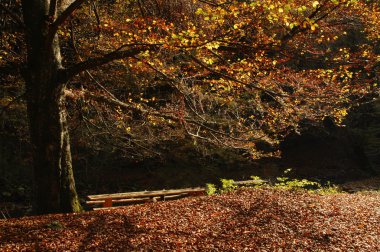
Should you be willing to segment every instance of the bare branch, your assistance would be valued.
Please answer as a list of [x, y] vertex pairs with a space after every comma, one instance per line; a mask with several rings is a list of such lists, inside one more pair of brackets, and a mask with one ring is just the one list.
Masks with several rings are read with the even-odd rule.
[[[188, 105], [188, 106], [193, 113], [203, 121], [203, 122], [198, 121], [193, 119], [191, 119], [188, 117], [180, 118], [171, 116], [167, 119], [170, 119], [174, 121], [184, 121], [191, 124], [196, 125], [216, 134], [225, 136], [225, 137], [238, 141], [244, 142], [248, 142], [251, 140], [247, 140], [239, 138], [234, 137], [230, 134], [217, 130], [209, 126], [210, 125], [216, 125], [217, 123], [213, 121], [209, 121], [197, 113], [195, 109], [189, 104]], [[142, 62], [148, 66], [150, 68], [160, 74], [167, 80], [170, 82], [176, 82], [176, 80], [170, 77], [153, 66], [147, 62], [136, 57], [132, 57]], [[179, 88], [174, 85], [172, 86], [177, 89], [185, 98], [187, 98], [187, 94], [186, 96]], [[158, 112], [154, 112], [153, 114], [157, 116], [162, 116], [160, 117], [167, 118], [162, 113], [154, 114]], [[233, 81], [241, 82], [238, 80], [234, 79], [234, 78], [227, 75], [226, 76], [226, 77], [230, 77]], [[215, 73], [219, 73], [212, 69], [209, 70]], [[271, 92], [261, 88], [259, 89], [262, 90], [266, 92]], [[187, 133], [190, 133], [190, 131], [185, 127]], [[200, 60], [199, 63], [197, 62], [195, 63], [201, 64], [203, 64]], [[195, 137], [195, 135], [193, 134], [188, 134], [191, 135]], [[260, 137], [256, 139], [259, 139], [263, 137]], [[194, 59], [199, 60], [195, 58], [194, 56]], [[152, 112], [148, 112], [150, 113], [152, 114]]]
[[[92, 7], [97, 23], [98, 28], [100, 27], [101, 23], [100, 17], [98, 11], [97, 6], [95, 0], [91, 0], [91, 3]], [[99, 28], [97, 32], [98, 39], [100, 39], [100, 35], [101, 31]]]
[[137, 60], [141, 62], [157, 73], [164, 77], [172, 87], [178, 91], [185, 99], [186, 103], [192, 112], [203, 121], [208, 124], [216, 124], [215, 122], [211, 122], [206, 119], [197, 112], [195, 107], [193, 106], [192, 105], [189, 96], [176, 85], [174, 84], [179, 82], [180, 81], [176, 79], [169, 76], [158, 69], [148, 62], [137, 57], [132, 57], [135, 58]]
[[180, 120], [175, 116], [168, 114], [164, 114], [157, 111], [150, 110], [149, 108], [145, 108], [142, 106], [129, 103], [126, 103], [121, 101], [115, 97], [109, 97], [102, 95], [94, 94], [86, 91], [85, 96], [93, 100], [104, 103], [108, 104], [122, 108], [145, 114], [153, 115], [156, 116], [175, 121], [176, 121]]
[[[176, 122], [184, 122], [201, 127], [212, 133], [220, 135], [236, 141], [243, 142], [251, 142], [251, 140], [244, 139], [235, 137], [228, 133], [214, 129], [196, 120], [190, 118], [186, 116], [183, 118], [181, 118], [172, 114], [167, 113], [163, 113], [163, 112], [150, 109], [151, 108], [144, 107], [140, 104], [138, 105], [127, 103], [121, 101], [115, 97], [109, 97], [102, 95], [94, 94], [87, 91], [84, 95], [88, 98], [99, 102], [109, 104], [114, 106], [118, 106], [121, 108], [130, 110], [144, 114], [159, 117]], [[254, 139], [256, 140], [261, 138], [261, 137]]]
[[100, 22], [100, 18], [97, 8], [97, 6], [94, 0], [91, 0], [91, 2], [93, 10], [97, 23], [98, 27], [100, 25], [101, 21]]
[[209, 141], [211, 142], [209, 138], [205, 137], [199, 135], [199, 130], [196, 134], [189, 131], [186, 126], [184, 128], [187, 134], [193, 137], [208, 141]]
[[145, 18], [145, 13], [141, 3], [140, 0], [137, 0], [138, 5], [140, 12], [143, 18], [144, 16]]

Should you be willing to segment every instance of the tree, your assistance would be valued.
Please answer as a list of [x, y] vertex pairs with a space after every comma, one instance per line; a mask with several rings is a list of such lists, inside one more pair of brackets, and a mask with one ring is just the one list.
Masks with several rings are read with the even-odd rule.
[[73, 5], [60, 14], [59, 19], [56, 18], [58, 1], [36, 0], [31, 1], [25, 0], [22, 5], [27, 45], [27, 68], [25, 72], [25, 81], [27, 101], [27, 106], [31, 139], [34, 147], [34, 177], [36, 189], [36, 210], [40, 213], [61, 212], [77, 212], [81, 209], [75, 186], [72, 166], [69, 135], [66, 115], [64, 90], [66, 83], [64, 76], [65, 71], [62, 65], [62, 61], [58, 38], [56, 32], [59, 27], [77, 6]]
[[[374, 69], [378, 64], [375, 52], [376, 43], [364, 42], [357, 48], [336, 37], [336, 32], [362, 24], [373, 41], [378, 40], [378, 31], [367, 28], [376, 21], [377, 6], [362, 2], [338, 0], [314, 2], [304, 0], [260, 3], [255, 1], [201, 1], [197, 2], [185, 0], [172, 2], [158, 1], [154, 4], [150, 1], [102, 2], [104, 8], [98, 10], [93, 7], [94, 1], [89, 1], [95, 13], [97, 25], [93, 26], [83, 21], [86, 32], [94, 30], [98, 35], [96, 39], [82, 37], [80, 47], [87, 48], [82, 56], [72, 57], [63, 62], [61, 54], [63, 43], [71, 44], [76, 52], [73, 28], [69, 25], [75, 15], [81, 21], [89, 17], [81, 8], [85, 0], [66, 1], [48, 0], [22, 0], [22, 6], [27, 48], [27, 62], [24, 74], [31, 141], [34, 147], [34, 169], [37, 210], [42, 213], [53, 212], [75, 212], [81, 210], [74, 182], [66, 108], [67, 84], [79, 74], [114, 61], [150, 82], [159, 81], [169, 83], [178, 96], [173, 103], [167, 106], [160, 106], [150, 97], [150, 105], [143, 102], [123, 102], [97, 83], [101, 92], [85, 92], [84, 98], [113, 105], [126, 111], [131, 110], [149, 116], [145, 119], [153, 126], [157, 123], [170, 125], [173, 121], [180, 125], [188, 135], [201, 140], [231, 146], [238, 146], [256, 154], [255, 140], [262, 138], [277, 139], [290, 130], [298, 128], [298, 122], [308, 119], [319, 120], [329, 114], [340, 120], [354, 101], [360, 100], [375, 83], [375, 76], [366, 76], [363, 69]], [[96, 53], [89, 53], [90, 44], [98, 45]], [[339, 12], [355, 17], [354, 21], [346, 19]], [[351, 59], [355, 68], [347, 63], [347, 57]], [[101, 22], [100, 15], [106, 16]], [[137, 97], [144, 101], [147, 97]]]
[[[63, 212], [79, 212], [81, 208], [75, 186], [72, 164], [65, 100], [65, 89], [68, 81], [79, 73], [84, 71], [107, 63], [113, 60], [131, 57], [138, 54], [142, 49], [137, 47], [130, 50], [117, 50], [104, 56], [89, 59], [67, 68], [63, 68], [60, 46], [57, 31], [76, 9], [77, 10], [86, 0], [77, 0], [68, 5], [65, 1], [47, 0], [23, 0], [22, 6], [27, 48], [27, 66], [24, 74], [26, 90], [27, 104], [31, 141], [34, 147], [34, 178], [36, 190], [36, 210], [40, 213]], [[68, 6], [61, 12], [57, 12], [61, 4]]]

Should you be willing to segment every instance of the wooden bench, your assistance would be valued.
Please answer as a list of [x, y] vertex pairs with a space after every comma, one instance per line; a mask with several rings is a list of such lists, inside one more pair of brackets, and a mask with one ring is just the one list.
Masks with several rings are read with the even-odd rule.
[[132, 192], [122, 193], [108, 194], [92, 195], [88, 195], [87, 198], [86, 204], [91, 207], [95, 210], [113, 207], [114, 204], [119, 205], [131, 204], [160, 201], [171, 200], [182, 198], [190, 196], [194, 196], [205, 195], [205, 188], [201, 187], [196, 188], [190, 188], [169, 190], [149, 191]]
[[[122, 193], [108, 194], [92, 195], [88, 195], [87, 198], [86, 204], [95, 210], [96, 210], [118, 206], [150, 202], [162, 201], [178, 199], [190, 196], [197, 196], [206, 194], [206, 189], [203, 187], [199, 187], [195, 188], [176, 189], [168, 190], [148, 191], [132, 192]], [[244, 181], [234, 181], [233, 184], [238, 187], [251, 186], [265, 183], [268, 181], [262, 180], [248, 180]]]

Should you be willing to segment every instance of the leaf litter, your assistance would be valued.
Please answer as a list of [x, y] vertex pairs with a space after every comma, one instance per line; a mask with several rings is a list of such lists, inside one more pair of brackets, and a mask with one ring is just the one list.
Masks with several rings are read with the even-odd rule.
[[243, 189], [221, 195], [187, 198], [175, 201], [159, 202], [77, 214], [61, 214], [27, 217], [16, 219], [0, 220], [0, 251], [380, 251], [380, 192], [374, 192], [347, 194], [343, 193], [323, 195], [302, 191], [261, 188], [259, 189]]

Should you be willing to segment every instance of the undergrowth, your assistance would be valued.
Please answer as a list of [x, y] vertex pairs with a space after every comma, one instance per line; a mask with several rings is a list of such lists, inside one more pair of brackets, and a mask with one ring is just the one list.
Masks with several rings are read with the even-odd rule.
[[[339, 193], [342, 191], [336, 185], [332, 185], [329, 181], [325, 184], [327, 185], [323, 185], [319, 182], [313, 181], [306, 179], [292, 179], [286, 176], [292, 169], [288, 169], [284, 171], [284, 175], [275, 179], [274, 183], [270, 184], [263, 179], [257, 176], [251, 176], [252, 181], [255, 181], [251, 184], [242, 186], [242, 187], [259, 188], [273, 188], [277, 189], [298, 190], [304, 190], [315, 193], [324, 194], [330, 194]], [[233, 191], [239, 187], [234, 180], [230, 179], [225, 179], [221, 178], [220, 181], [220, 185], [218, 186], [214, 184], [206, 184], [206, 193], [209, 195], [217, 194], [221, 194]]]

